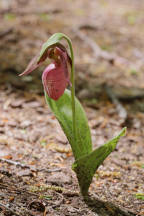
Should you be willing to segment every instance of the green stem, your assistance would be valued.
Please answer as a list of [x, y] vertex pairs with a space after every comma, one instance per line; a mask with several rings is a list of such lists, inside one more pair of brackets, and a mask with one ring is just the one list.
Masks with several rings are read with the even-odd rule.
[[76, 140], [76, 124], [75, 109], [75, 81], [74, 72], [75, 74], [74, 67], [74, 55], [73, 51], [72, 44], [71, 40], [66, 36], [64, 38], [66, 39], [69, 45], [71, 57], [72, 62], [71, 73], [71, 85], [72, 83], [71, 90], [72, 106], [72, 115], [73, 123], [72, 121], [73, 127], [74, 140], [75, 138]]

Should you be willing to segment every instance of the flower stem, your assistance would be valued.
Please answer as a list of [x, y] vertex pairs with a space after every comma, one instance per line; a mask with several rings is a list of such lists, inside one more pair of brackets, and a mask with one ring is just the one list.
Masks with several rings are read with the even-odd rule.
[[71, 84], [72, 84], [71, 88], [71, 92], [72, 106], [72, 117], [73, 123], [72, 121], [73, 127], [73, 131], [75, 142], [76, 140], [76, 123], [75, 108], [75, 81], [74, 72], [75, 74], [74, 67], [74, 55], [73, 51], [72, 44], [71, 40], [66, 36], [64, 38], [66, 39], [69, 45], [71, 57], [72, 62], [71, 73]]

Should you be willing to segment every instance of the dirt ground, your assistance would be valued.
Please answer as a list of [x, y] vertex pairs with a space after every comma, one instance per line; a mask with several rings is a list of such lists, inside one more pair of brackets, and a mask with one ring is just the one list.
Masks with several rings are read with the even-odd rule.
[[[0, 1], [0, 49], [0, 166], [0, 215], [39, 216], [52, 215], [83, 216], [87, 215], [92, 216], [128, 216], [144, 215], [144, 95], [143, 91], [144, 85], [144, 60], [143, 56], [144, 50], [144, 30], [143, 26], [144, 18], [144, 1], [132, 0], [101, 0], [95, 1], [83, 0], [62, 0], [60, 4], [58, 0], [49, 1], [43, 0], [15, 0], [7, 1]], [[70, 168], [74, 160], [70, 146], [57, 121], [45, 103], [41, 81], [41, 69], [29, 76], [20, 78], [16, 76], [23, 71], [31, 58], [36, 55], [42, 44], [54, 32], [62, 32], [71, 37], [74, 47], [75, 55], [77, 94], [84, 106], [90, 125], [94, 149], [98, 147], [118, 133], [123, 126], [127, 126], [127, 135], [120, 140], [116, 149], [104, 162], [99, 168], [94, 177], [90, 189], [90, 196], [94, 199], [85, 202], [79, 193], [78, 183], [75, 174]]]

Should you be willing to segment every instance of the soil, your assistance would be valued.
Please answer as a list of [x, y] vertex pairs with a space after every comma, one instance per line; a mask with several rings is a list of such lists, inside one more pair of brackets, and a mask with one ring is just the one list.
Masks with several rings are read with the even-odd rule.
[[[144, 2], [135, 0], [122, 0], [74, 1], [62, 0], [60, 5], [58, 0], [54, 0], [49, 3], [45, 0], [34, 0], [0, 1], [0, 18], [3, 24], [0, 28], [0, 84], [0, 202], [0, 215], [15, 215], [24, 216], [35, 215], [39, 216], [54, 215], [92, 216], [97, 215], [103, 216], [144, 215], [144, 112], [144, 101], [143, 94], [139, 95], [139, 91], [131, 97], [132, 88], [143, 91], [144, 76], [143, 53], [144, 45], [143, 38]], [[85, 201], [80, 194], [77, 180], [75, 174], [70, 168], [74, 160], [70, 146], [57, 121], [46, 104], [44, 99], [41, 81], [41, 69], [29, 76], [20, 78], [16, 75], [24, 70], [28, 62], [40, 49], [42, 43], [46, 41], [49, 36], [56, 32], [63, 32], [71, 37], [74, 47], [75, 55], [77, 94], [84, 106], [89, 122], [94, 148], [98, 147], [117, 134], [123, 126], [127, 126], [127, 135], [120, 140], [116, 149], [104, 162], [97, 171], [89, 190], [90, 197]], [[89, 37], [98, 44], [102, 51], [106, 51], [110, 55], [115, 52], [118, 58], [110, 60], [103, 57], [101, 52], [97, 57], [88, 41]], [[105, 85], [112, 87], [112, 94], [107, 93]], [[83, 41], [79, 35], [79, 31], [87, 37]], [[120, 56], [126, 60], [126, 64], [118, 60]], [[125, 92], [120, 89], [126, 89], [127, 98], [123, 96]], [[121, 115], [121, 110], [125, 110], [126, 115]], [[96, 99], [96, 92], [99, 93]]]

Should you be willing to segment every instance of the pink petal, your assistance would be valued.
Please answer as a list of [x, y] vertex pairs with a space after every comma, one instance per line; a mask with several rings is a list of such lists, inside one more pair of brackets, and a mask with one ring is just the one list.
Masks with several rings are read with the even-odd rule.
[[65, 69], [62, 64], [58, 64], [55, 62], [53, 62], [45, 69], [42, 76], [42, 80], [43, 82], [44, 88], [49, 97], [55, 100], [58, 100], [63, 94], [68, 84], [67, 77], [66, 79], [65, 73]]

